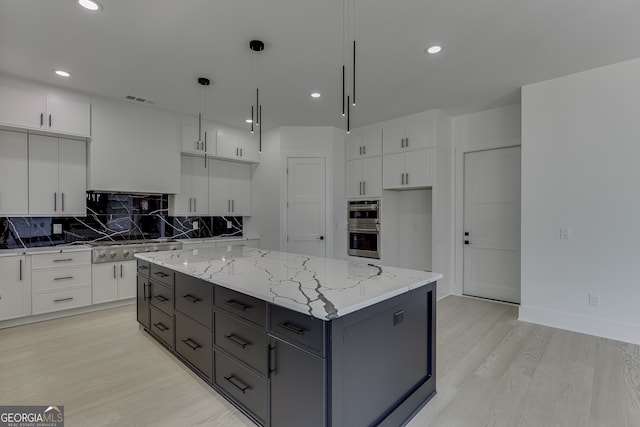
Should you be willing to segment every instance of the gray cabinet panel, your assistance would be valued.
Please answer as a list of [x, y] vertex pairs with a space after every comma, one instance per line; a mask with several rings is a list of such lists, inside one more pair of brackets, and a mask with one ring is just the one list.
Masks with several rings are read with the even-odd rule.
[[270, 313], [269, 332], [272, 334], [301, 346], [323, 357], [325, 356], [324, 342], [325, 340], [325, 322], [319, 319], [285, 308], [273, 305], [270, 305]]
[[163, 311], [167, 314], [173, 314], [173, 301], [174, 297], [173, 288], [154, 281], [149, 281], [150, 304]]
[[212, 285], [199, 279], [188, 276], [180, 273], [176, 273], [175, 278], [175, 309], [204, 325], [210, 327], [211, 323], [212, 309]]
[[173, 349], [174, 347], [174, 332], [173, 317], [151, 306], [150, 313], [150, 331], [168, 346]]
[[296, 427], [300, 426], [311, 427], [321, 427], [326, 425], [326, 392], [324, 386], [326, 378], [325, 359], [321, 358], [275, 338], [271, 338], [272, 353], [270, 385], [271, 407], [271, 425], [279, 427]]
[[220, 352], [215, 351], [215, 375], [214, 382], [240, 404], [264, 422], [267, 416], [267, 388], [266, 381]]
[[218, 346], [248, 365], [265, 375], [267, 374], [267, 336], [264, 328], [260, 329], [254, 326], [249, 325], [220, 312], [216, 312], [214, 326], [214, 343]]
[[150, 277], [155, 281], [160, 282], [169, 286], [173, 286], [174, 282], [174, 272], [169, 269], [155, 264], [151, 264], [150, 269]]
[[137, 320], [141, 325], [147, 329], [149, 328], [149, 305], [150, 295], [149, 282], [148, 278], [138, 276], [137, 279]]
[[141, 260], [137, 260], [137, 270], [138, 274], [142, 276], [149, 277], [150, 271], [150, 263], [146, 261]]
[[219, 286], [215, 286], [215, 305], [216, 307], [234, 314], [242, 318], [250, 321], [260, 326], [266, 325], [266, 302], [250, 296], [226, 288]]
[[175, 316], [175, 347], [176, 351], [203, 374], [210, 381], [212, 377], [212, 343], [211, 330], [176, 311]]

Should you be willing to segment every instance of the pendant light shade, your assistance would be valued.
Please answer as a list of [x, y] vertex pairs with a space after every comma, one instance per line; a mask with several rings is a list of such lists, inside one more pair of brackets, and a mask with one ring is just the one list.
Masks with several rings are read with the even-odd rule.
[[[342, 17], [342, 93], [341, 105], [342, 115], [346, 117], [347, 134], [350, 130], [350, 107], [356, 107], [356, 51], [355, 28], [355, 0], [343, 0]], [[347, 50], [352, 46], [351, 59], [351, 69], [348, 71], [347, 58]], [[347, 72], [351, 71], [351, 81], [347, 82]]]
[[261, 53], [265, 47], [264, 42], [257, 40], [250, 40], [249, 47], [253, 54], [252, 63], [252, 84], [256, 89], [255, 93], [256, 97], [255, 104], [255, 115], [254, 112], [254, 106], [252, 106], [252, 118], [251, 131], [254, 132], [254, 125], [258, 128], [259, 150], [260, 154], [262, 151], [261, 134], [262, 125], [261, 127], [262, 117], [262, 106], [260, 103], [260, 87], [259, 89], [261, 73]]
[[210, 85], [210, 79], [203, 77], [198, 77], [197, 81], [201, 88], [200, 112], [198, 114], [198, 139], [196, 143], [199, 150], [204, 150], [204, 162], [205, 169], [207, 166], [207, 159], [206, 152], [207, 154], [206, 134], [205, 135], [204, 142], [202, 136], [202, 113], [203, 105], [205, 101], [203, 100], [204, 94], [204, 89]]

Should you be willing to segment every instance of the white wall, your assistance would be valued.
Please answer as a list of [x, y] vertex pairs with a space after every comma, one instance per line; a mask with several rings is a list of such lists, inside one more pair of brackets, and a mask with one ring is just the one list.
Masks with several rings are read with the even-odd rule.
[[521, 108], [518, 104], [455, 117], [452, 120], [452, 135], [454, 159], [453, 176], [454, 184], [453, 209], [455, 221], [452, 237], [452, 245], [455, 251], [454, 266], [454, 278], [450, 283], [450, 293], [460, 295], [463, 290], [463, 246], [462, 242], [463, 226], [463, 161], [465, 153], [475, 151], [521, 145]]
[[[625, 62], [523, 87], [522, 92], [522, 301], [519, 319], [640, 344], [640, 198], [638, 189], [640, 174], [640, 59]], [[589, 293], [600, 294], [600, 306], [589, 305]], [[560, 240], [560, 227], [569, 227], [570, 239]]]

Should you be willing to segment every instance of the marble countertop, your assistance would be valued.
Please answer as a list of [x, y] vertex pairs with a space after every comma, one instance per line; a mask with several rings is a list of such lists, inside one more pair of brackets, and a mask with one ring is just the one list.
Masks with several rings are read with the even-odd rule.
[[4, 249], [0, 249], [0, 257], [5, 256], [26, 255], [60, 253], [64, 253], [84, 251], [90, 251], [91, 247], [87, 245], [79, 244], [73, 244], [69, 245], [47, 246], [40, 247], [26, 248]]
[[261, 238], [257, 237], [236, 237], [232, 236], [230, 237], [217, 237], [195, 238], [179, 238], [174, 240], [183, 243], [190, 243], [211, 242], [235, 241], [258, 240]]
[[356, 262], [235, 246], [226, 248], [207, 248], [135, 254], [136, 257], [215, 284], [324, 320], [334, 319], [441, 279], [443, 274]]

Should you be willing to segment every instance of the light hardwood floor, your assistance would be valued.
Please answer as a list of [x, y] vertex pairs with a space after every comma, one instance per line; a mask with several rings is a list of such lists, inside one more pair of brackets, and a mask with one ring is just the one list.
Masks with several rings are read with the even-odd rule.
[[[517, 308], [509, 305], [460, 297], [449, 296], [438, 303], [437, 348], [437, 395], [409, 422], [410, 427], [553, 426], [640, 426], [640, 346], [535, 325], [517, 321]], [[248, 420], [146, 334], [140, 331], [135, 320], [135, 305], [0, 330], [0, 405], [54, 404], [65, 405], [66, 426], [253, 426]]]

